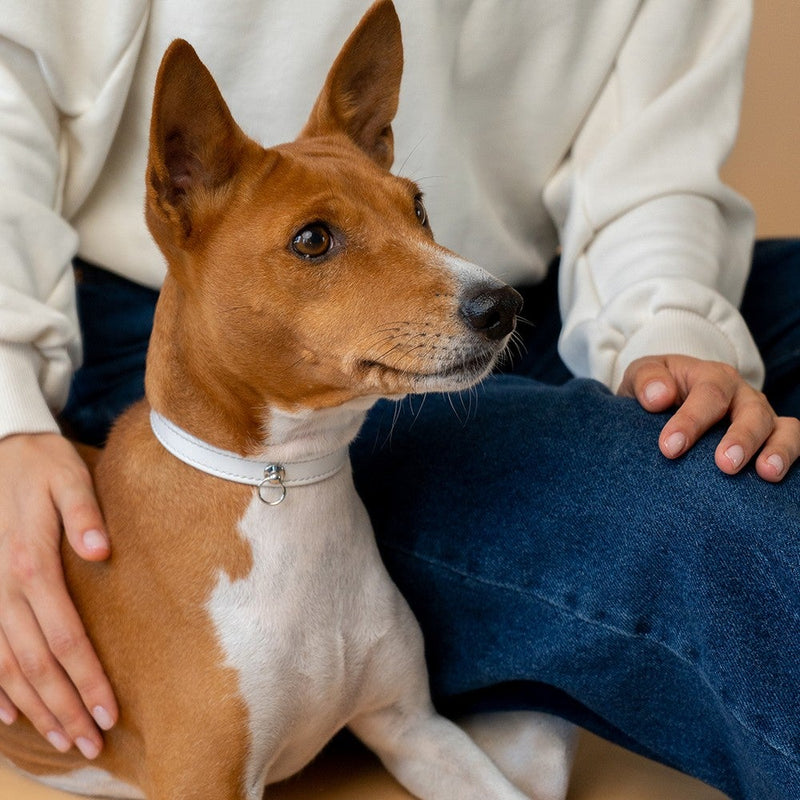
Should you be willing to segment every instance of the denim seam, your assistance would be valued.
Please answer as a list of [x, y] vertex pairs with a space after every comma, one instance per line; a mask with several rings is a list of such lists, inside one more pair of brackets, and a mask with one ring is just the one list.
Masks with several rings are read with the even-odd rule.
[[[458, 569], [449, 564], [428, 556], [424, 556], [401, 546], [381, 540], [382, 546], [386, 548], [443, 569], [466, 580], [522, 594], [588, 624], [606, 629], [626, 638], [645, 641], [661, 648], [683, 663], [694, 669], [711, 692], [718, 696], [717, 693], [707, 680], [705, 672], [664, 642], [644, 634], [632, 634], [607, 623], [587, 617], [538, 593], [499, 581], [476, 576]], [[746, 733], [780, 756], [785, 758], [794, 764], [800, 766], [800, 758], [765, 739], [763, 735], [746, 724], [730, 707], [726, 705], [728, 713]]]

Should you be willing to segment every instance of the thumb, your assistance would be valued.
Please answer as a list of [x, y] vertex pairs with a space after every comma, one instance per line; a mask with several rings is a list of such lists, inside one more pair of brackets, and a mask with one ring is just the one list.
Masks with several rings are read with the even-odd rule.
[[654, 357], [646, 357], [635, 360], [629, 365], [624, 374], [623, 379], [617, 391], [618, 395], [635, 397], [643, 408], [652, 412], [661, 412], [675, 405], [678, 399], [678, 386], [666, 363], [665, 359]]
[[62, 479], [60, 483], [51, 486], [54, 503], [60, 514], [66, 537], [74, 551], [83, 559], [91, 561], [105, 560], [110, 554], [110, 542], [105, 529], [105, 524], [94, 491], [89, 473], [84, 467], [80, 472], [74, 473]]

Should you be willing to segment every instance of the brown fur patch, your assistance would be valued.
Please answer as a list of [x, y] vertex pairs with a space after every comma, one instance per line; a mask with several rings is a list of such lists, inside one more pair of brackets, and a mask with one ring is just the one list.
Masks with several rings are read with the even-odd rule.
[[147, 405], [144, 401], [127, 412], [118, 423], [114, 447], [101, 455], [96, 470], [96, 489], [112, 541], [112, 555], [107, 563], [88, 563], [78, 558], [66, 543], [62, 551], [71, 594], [110, 679], [121, 708], [120, 722], [105, 737], [105, 747], [96, 761], [88, 762], [74, 750], [60, 755], [24, 720], [9, 729], [0, 725], [0, 750], [22, 769], [36, 775], [59, 774], [91, 766], [102, 768], [158, 797], [166, 797], [163, 786], [177, 791], [174, 782], [181, 773], [201, 776], [207, 796], [225, 796], [243, 775], [247, 746], [247, 709], [239, 696], [237, 675], [226, 666], [205, 606], [221, 570], [233, 580], [248, 575], [252, 564], [249, 547], [236, 528], [250, 499], [251, 489], [220, 482], [179, 462], [162, 449], [150, 434]]

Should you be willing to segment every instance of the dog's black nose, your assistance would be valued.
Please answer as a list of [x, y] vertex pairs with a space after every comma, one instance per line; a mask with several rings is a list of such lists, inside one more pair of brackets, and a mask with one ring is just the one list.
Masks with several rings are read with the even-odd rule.
[[475, 291], [461, 302], [460, 313], [470, 327], [490, 340], [496, 341], [503, 338], [514, 330], [517, 315], [522, 307], [522, 296], [510, 286], [492, 287], [485, 286]]

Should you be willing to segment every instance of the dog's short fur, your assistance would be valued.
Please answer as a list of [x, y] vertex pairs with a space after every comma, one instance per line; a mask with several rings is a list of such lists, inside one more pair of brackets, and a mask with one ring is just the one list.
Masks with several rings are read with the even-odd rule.
[[52, 785], [83, 794], [163, 800], [258, 800], [266, 786], [303, 768], [338, 729], [348, 725], [411, 792], [432, 800], [499, 800], [523, 797], [459, 728], [437, 716], [430, 705], [420, 632], [407, 606], [384, 571], [365, 510], [356, 495], [349, 469], [309, 486], [292, 488], [279, 506], [266, 506], [255, 489], [208, 475], [176, 459], [156, 441], [148, 420], [151, 407], [204, 441], [223, 449], [277, 463], [312, 458], [349, 443], [376, 397], [467, 387], [487, 373], [512, 332], [520, 301], [514, 292], [434, 242], [416, 185], [389, 173], [393, 152], [391, 122], [396, 109], [402, 64], [399, 24], [392, 3], [382, 0], [372, 7], [342, 49], [298, 140], [266, 150], [245, 136], [234, 122], [212, 78], [187, 42], [175, 41], [164, 56], [156, 86], [147, 172], [147, 222], [170, 267], [157, 308], [147, 368], [147, 398], [120, 418], [93, 473], [114, 548], [109, 563], [89, 564], [62, 548], [70, 590], [120, 700], [121, 718], [96, 761], [54, 751], [25, 720], [0, 729], [0, 750], [14, 765]]

